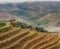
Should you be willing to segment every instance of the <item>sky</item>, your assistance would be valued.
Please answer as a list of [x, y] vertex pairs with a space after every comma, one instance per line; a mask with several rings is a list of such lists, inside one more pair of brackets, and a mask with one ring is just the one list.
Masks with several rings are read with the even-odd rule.
[[27, 2], [30, 1], [28, 2], [35, 1], [60, 1], [60, 0], [0, 0], [0, 3], [12, 2], [14, 3], [15, 2]]

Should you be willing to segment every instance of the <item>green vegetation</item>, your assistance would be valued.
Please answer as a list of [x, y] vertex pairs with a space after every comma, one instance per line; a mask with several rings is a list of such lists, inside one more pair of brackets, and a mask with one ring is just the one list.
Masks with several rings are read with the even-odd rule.
[[[31, 48], [32, 49], [36, 49], [40, 47], [40, 49], [46, 49], [44, 48], [50, 49], [51, 49], [51, 48], [56, 46], [57, 48], [57, 45], [60, 46], [59, 43], [60, 45], [60, 33], [57, 34], [49, 32], [49, 33], [46, 32], [48, 31], [43, 28], [45, 27], [38, 27], [38, 26], [43, 25], [47, 26], [46, 25], [48, 26], [50, 24], [51, 25], [55, 24], [56, 26], [56, 24], [59, 25], [60, 23], [59, 18], [60, 20], [60, 5], [57, 4], [59, 3], [54, 2], [56, 3], [52, 3], [48, 2], [49, 3], [45, 2], [47, 3], [42, 2], [44, 3], [36, 2], [38, 3], [24, 3], [20, 4], [22, 3], [18, 3], [15, 5], [11, 4], [6, 4], [7, 5], [4, 4], [2, 5], [4, 10], [3, 9], [3, 14], [5, 10], [5, 13], [7, 11], [8, 13], [7, 14], [11, 14], [15, 16], [18, 16], [20, 19], [20, 17], [24, 19], [29, 21], [29, 23], [30, 21], [32, 25], [29, 25], [24, 22], [15, 22], [17, 21], [13, 18], [11, 21], [11, 25], [6, 25], [6, 23], [1, 21], [0, 22], [0, 49], [30, 49]], [[6, 14], [4, 16], [2, 13], [2, 16], [6, 18], [5, 16]], [[6, 10], [6, 8], [7, 6], [8, 8], [7, 7], [8, 10]], [[56, 15], [54, 14], [59, 13]], [[36, 24], [37, 26], [37, 27], [35, 26]], [[55, 49], [54, 47], [53, 49]], [[13, 5], [13, 6], [11, 6], [12, 5]], [[14, 6], [16, 6], [14, 7], [13, 7]], [[10, 19], [10, 16], [9, 17]], [[58, 24], [57, 23], [58, 21]], [[25, 47], [26, 45], [26, 48]], [[23, 47], [25, 48], [22, 48]]]
[[26, 28], [26, 26], [27, 24], [23, 22], [18, 22], [17, 20], [16, 25], [16, 27]]
[[47, 32], [47, 30], [46, 30], [42, 27], [36, 27], [36, 29], [35, 27], [36, 31], [41, 32]]
[[0, 22], [0, 33], [3, 32], [5, 32], [9, 30], [12, 26], [13, 25], [6, 25], [6, 23], [1, 21]]
[[16, 22], [16, 27], [27, 28], [29, 28], [34, 29], [39, 32], [48, 32], [42, 27], [34, 27], [31, 25], [29, 25], [23, 22]]
[[8, 25], [1, 27], [0, 28], [1, 29], [11, 27], [12, 27], [12, 25], [6, 26]]
[[11, 29], [12, 27], [12, 25], [7, 26], [7, 25], [0, 27], [0, 33], [3, 32], [5, 32]]
[[[41, 47], [39, 44], [41, 43], [43, 45], [47, 43], [49, 45], [52, 45], [47, 47], [47, 48], [54, 47], [55, 43], [56, 44], [55, 42], [58, 41], [57, 42], [57, 45], [60, 44], [60, 39], [59, 41], [60, 33], [58, 38], [58, 35], [53, 34], [53, 35], [50, 33], [46, 33], [46, 34], [43, 32], [48, 32], [42, 27], [34, 27], [31, 25], [27, 25], [26, 23], [16, 22], [16, 27], [15, 27], [14, 27], [11, 25], [7, 26], [9, 25], [7, 25], [0, 27], [1, 36], [0, 37], [0, 44], [1, 44], [0, 48], [2, 49], [6, 48], [7, 49], [11, 48], [9, 49], [19, 48], [17, 49], [22, 49], [20, 48], [24, 49], [22, 47], [25, 46], [25, 43], [27, 47], [29, 47], [29, 49], [34, 46], [31, 46], [34, 45], [38, 44], [36, 45], [39, 45], [37, 46], [38, 49], [38, 47], [39, 46]], [[29, 40], [29, 43], [33, 43], [32, 44], [32, 45], [30, 44], [26, 44], [28, 43]], [[21, 27], [22, 29], [21, 31], [20, 28], [17, 28], [17, 27]], [[11, 29], [12, 26], [13, 28]], [[54, 41], [55, 41], [54, 43], [53, 41]], [[49, 43], [51, 42], [51, 44]], [[30, 29], [31, 28], [33, 29]], [[34, 29], [35, 29], [35, 30], [34, 31]], [[6, 31], [6, 32], [5, 33], [5, 31]], [[4, 33], [3, 34], [3, 32], [4, 32]], [[39, 34], [39, 32], [40, 32], [40, 33]], [[42, 33], [41, 34], [41, 32], [42, 32]], [[41, 38], [41, 36], [42, 36], [42, 37]], [[42, 39], [42, 40], [41, 41], [41, 39]], [[58, 40], [56, 40], [56, 39], [57, 39]], [[32, 42], [30, 42], [30, 41], [31, 41]], [[35, 41], [36, 41], [36, 42], [35, 43]], [[28, 46], [28, 45], [29, 45], [30, 46]], [[8, 47], [7, 48], [7, 46], [8, 46]], [[51, 40], [52, 40], [52, 41], [51, 41]], [[54, 44], [54, 45], [53, 45], [53, 44]]]
[[0, 27], [5, 26], [7, 24], [4, 22], [0, 21]]

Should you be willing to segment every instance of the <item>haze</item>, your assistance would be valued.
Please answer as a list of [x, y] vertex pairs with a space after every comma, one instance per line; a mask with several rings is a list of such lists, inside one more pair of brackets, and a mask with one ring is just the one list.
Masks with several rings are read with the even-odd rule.
[[8, 3], [13, 2], [11, 3], [20, 2], [27, 2], [38, 1], [60, 1], [60, 0], [0, 0], [0, 3], [4, 3], [8, 2], [6, 3], [10, 2]]

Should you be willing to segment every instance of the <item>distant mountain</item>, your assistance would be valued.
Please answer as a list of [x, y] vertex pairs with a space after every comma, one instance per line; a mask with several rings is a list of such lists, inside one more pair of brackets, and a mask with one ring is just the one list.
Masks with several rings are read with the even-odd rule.
[[38, 19], [38, 22], [42, 22], [40, 23], [43, 24], [44, 26], [44, 24], [48, 26], [51, 25], [49, 26], [53, 25], [51, 26], [57, 26], [58, 25], [59, 27], [60, 23], [60, 18], [55, 14], [57, 13], [50, 13]]
[[16, 20], [20, 22], [24, 22], [30, 24], [27, 20], [25, 20], [22, 18], [17, 17], [17, 16], [6, 13], [0, 13], [0, 20], [5, 21], [9, 21], [13, 18], [11, 17], [15, 17]]
[[[5, 19], [6, 17], [8, 20], [7, 16], [10, 18], [11, 16], [10, 15], [13, 15], [17, 17], [16, 19], [18, 20], [21, 21], [27, 22], [35, 25], [39, 25], [52, 26], [60, 26], [60, 22], [59, 24], [60, 20], [60, 2], [57, 2], [53, 1], [55, 2], [49, 1], [45, 1], [47, 2], [31, 2], [17, 3], [12, 3], [0, 4], [0, 14], [1, 14], [2, 14], [2, 16], [0, 15], [0, 21], [1, 19], [1, 17], [3, 20], [3, 18], [2, 17], [5, 17], [4, 18]], [[5, 13], [6, 14], [4, 14], [1, 13]], [[18, 18], [19, 19], [17, 19], [17, 18]], [[23, 20], [21, 20], [21, 19], [22, 19]], [[7, 15], [7, 14], [8, 14], [8, 15]]]
[[6, 20], [11, 18], [11, 15], [7, 13], [0, 13], [0, 20]]

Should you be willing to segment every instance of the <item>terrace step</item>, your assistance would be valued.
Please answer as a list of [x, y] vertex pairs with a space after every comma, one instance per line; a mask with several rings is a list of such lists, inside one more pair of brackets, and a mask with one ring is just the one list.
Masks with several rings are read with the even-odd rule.
[[39, 33], [34, 30], [26, 29], [22, 29], [14, 27], [12, 27], [11, 30], [7, 31], [9, 32], [4, 32], [0, 33], [0, 49], [49, 49], [47, 48], [52, 49], [60, 49], [60, 43], [58, 43], [59, 39], [57, 35], [58, 34], [49, 33], [45, 33], [41, 32]]
[[47, 33], [45, 37], [43, 38], [41, 38], [43, 39], [39, 41], [41, 42], [38, 42], [29, 49], [37, 49], [35, 48], [39, 47], [45, 43], [46, 45], [46, 41], [47, 42], [55, 37], [51, 34]]
[[19, 33], [20, 29], [21, 28], [16, 28], [14, 29], [13, 29], [10, 31], [0, 35], [0, 42], [11, 37], [12, 36], [13, 36]]
[[[0, 44], [4, 43], [10, 40], [16, 36], [16, 35], [20, 33], [20, 29], [16, 29], [15, 31], [14, 29], [14, 32], [9, 33], [1, 37], [0, 38]], [[18, 31], [18, 32], [17, 33], [17, 31]]]
[[47, 49], [57, 49], [60, 45], [60, 39], [57, 43], [46, 48]]
[[[12, 29], [6, 32], [3, 33], [0, 33], [0, 37], [10, 33], [16, 30], [16, 29], [18, 29], [18, 28], [15, 27], [12, 27]], [[19, 28], [19, 29], [21, 29]]]
[[43, 49], [52, 45], [56, 44], [59, 40], [58, 36], [56, 36], [51, 40], [49, 41], [45, 44], [40, 46], [39, 49]]
[[[18, 43], [19, 39], [27, 35], [29, 33], [26, 31], [30, 31], [28, 30], [24, 30], [26, 29], [23, 30], [18, 34], [14, 36], [10, 39], [6, 41], [6, 42], [1, 44], [0, 49], [6, 49], [11, 47]], [[26, 34], [26, 32], [27, 32], [27, 33]]]
[[29, 34], [24, 37], [20, 39], [19, 43], [18, 43], [14, 46], [9, 49], [21, 49], [24, 45], [25, 44], [30, 40], [31, 40], [38, 34], [36, 32], [32, 32], [31, 30], [30, 34]]
[[0, 27], [0, 33], [3, 33], [12, 29], [12, 26], [10, 25], [8, 26], [6, 26]]
[[60, 49], [60, 43], [56, 43], [58, 44], [53, 45], [53, 47], [48, 48], [50, 49]]
[[44, 38], [46, 34], [44, 33], [37, 33], [37, 36], [36, 36], [31, 40], [26, 43], [23, 47], [22, 49], [28, 49], [38, 42], [43, 38]]

